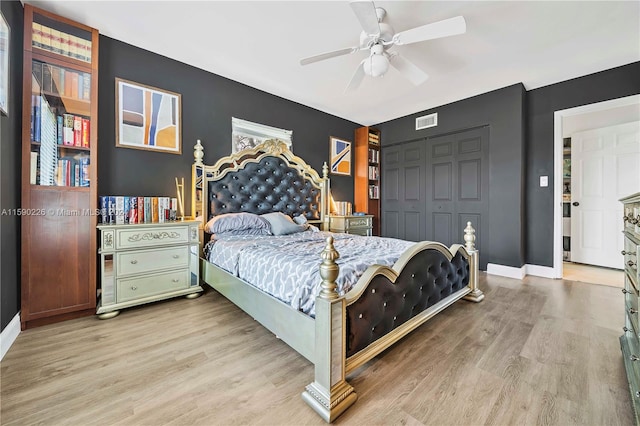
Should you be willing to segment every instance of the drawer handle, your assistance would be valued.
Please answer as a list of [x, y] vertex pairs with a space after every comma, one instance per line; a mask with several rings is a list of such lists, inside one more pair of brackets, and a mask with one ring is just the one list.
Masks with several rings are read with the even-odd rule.
[[622, 290], [621, 290], [623, 294], [626, 294], [631, 292], [623, 288]]
[[636, 218], [631, 218], [629, 221], [630, 223], [635, 225], [636, 224], [637, 224], [639, 220]]
[[627, 265], [633, 268], [636, 263], [631, 260], [630, 259], [627, 263]]
[[640, 398], [640, 391], [636, 391], [635, 396], [638, 398]]
[[629, 255], [634, 256], [637, 254], [634, 252], [630, 252], [630, 251], [628, 252], [624, 250], [622, 250], [621, 253], [623, 255]]
[[637, 309], [629, 308], [628, 312], [631, 314], [635, 314], [639, 311], [635, 310]]
[[175, 279], [172, 279], [172, 282], [177, 283], [181, 280], [177, 279], [173, 278]]
[[640, 358], [637, 356], [632, 354], [629, 358], [630, 358], [630, 360], [634, 362], [639, 360]]
[[136, 289], [137, 291], [137, 286], [131, 286], [131, 290], [135, 291]]
[[625, 326], [623, 326], [623, 331], [626, 332], [630, 331], [630, 329]]
[[176, 254], [175, 253], [172, 257], [175, 259], [178, 259], [180, 256]]
[[138, 261], [134, 259], [135, 260], [131, 260], [130, 263], [135, 265], [136, 263], [137, 265]]

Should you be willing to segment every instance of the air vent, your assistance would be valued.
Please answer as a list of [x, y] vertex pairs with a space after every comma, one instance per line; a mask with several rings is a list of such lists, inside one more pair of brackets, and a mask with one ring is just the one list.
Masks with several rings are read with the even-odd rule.
[[437, 126], [437, 113], [433, 113], [428, 115], [416, 118], [416, 130], [420, 130], [423, 129]]

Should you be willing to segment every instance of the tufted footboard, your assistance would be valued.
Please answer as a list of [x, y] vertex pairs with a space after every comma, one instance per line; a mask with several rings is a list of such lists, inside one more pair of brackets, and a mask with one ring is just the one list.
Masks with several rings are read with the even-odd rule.
[[449, 249], [439, 242], [422, 242], [416, 244], [401, 256], [392, 268], [374, 264], [363, 274], [356, 285], [343, 297], [338, 296], [335, 283], [339, 270], [335, 261], [339, 256], [330, 237], [321, 256], [323, 260], [319, 270], [323, 280], [320, 296], [316, 299], [315, 340], [315, 381], [307, 386], [301, 397], [328, 422], [332, 422], [357, 399], [356, 393], [346, 380], [346, 374], [373, 358], [429, 319], [456, 301], [462, 298], [477, 302], [483, 300], [484, 294], [478, 289], [478, 253], [474, 247], [475, 234], [470, 222], [465, 230], [466, 246], [454, 245]]
[[427, 245], [416, 253], [404, 267], [395, 280], [390, 279], [382, 267], [362, 289], [356, 289], [356, 295], [347, 294], [346, 321], [347, 348], [346, 355], [350, 357], [391, 332], [427, 309], [469, 285], [469, 262], [459, 251], [452, 259], [448, 259], [444, 252], [445, 248], [435, 244]]

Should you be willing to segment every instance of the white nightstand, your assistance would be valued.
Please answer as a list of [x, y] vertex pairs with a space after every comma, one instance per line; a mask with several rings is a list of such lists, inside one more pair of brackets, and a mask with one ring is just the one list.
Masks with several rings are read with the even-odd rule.
[[354, 234], [366, 236], [372, 236], [373, 215], [349, 215], [345, 216], [337, 215], [331, 215], [329, 222], [329, 230], [332, 232], [336, 232]]
[[100, 246], [99, 251], [101, 267], [101, 295], [96, 312], [102, 320], [117, 316], [120, 309], [178, 296], [197, 297], [203, 290], [199, 282], [199, 221], [173, 221], [164, 223], [109, 225], [98, 225]]

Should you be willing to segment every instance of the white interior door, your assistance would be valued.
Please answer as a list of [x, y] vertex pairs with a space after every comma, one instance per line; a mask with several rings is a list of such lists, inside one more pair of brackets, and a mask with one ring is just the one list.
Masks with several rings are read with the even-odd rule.
[[577, 133], [571, 135], [571, 260], [575, 262], [620, 269], [623, 267], [623, 257], [620, 252], [623, 248], [623, 210], [619, 199], [636, 192], [640, 192], [640, 121]]

